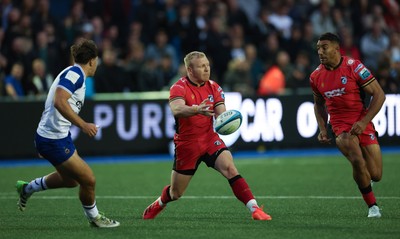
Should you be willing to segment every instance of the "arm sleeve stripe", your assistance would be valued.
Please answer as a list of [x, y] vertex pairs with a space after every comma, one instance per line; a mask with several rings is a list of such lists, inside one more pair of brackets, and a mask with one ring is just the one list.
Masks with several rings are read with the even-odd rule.
[[168, 101], [171, 102], [175, 100], [182, 99], [184, 100], [184, 97], [178, 96], [174, 98], [172, 98]]
[[219, 105], [224, 104], [224, 101], [219, 101], [221, 102], [217, 102], [214, 107], [218, 106]]
[[370, 84], [371, 83], [375, 80], [375, 77], [372, 78], [368, 81], [362, 85], [361, 84], [361, 88], [363, 88]]

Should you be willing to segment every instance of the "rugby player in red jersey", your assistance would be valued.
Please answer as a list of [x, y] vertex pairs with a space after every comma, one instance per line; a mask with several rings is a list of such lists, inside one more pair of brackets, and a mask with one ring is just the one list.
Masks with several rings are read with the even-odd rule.
[[[381, 180], [382, 174], [382, 156], [375, 129], [372, 120], [381, 108], [385, 100], [385, 95], [378, 82], [368, 69], [359, 61], [340, 54], [340, 41], [337, 35], [330, 33], [326, 33], [321, 35], [317, 43], [317, 49], [321, 64], [317, 68], [310, 76], [310, 83], [313, 91], [314, 99], [314, 109], [319, 128], [318, 140], [322, 143], [330, 143], [331, 139], [327, 134], [328, 112], [330, 117], [329, 122], [332, 127], [337, 147], [352, 165], [354, 179], [357, 184], [365, 202], [369, 206], [368, 217], [373, 218], [377, 218], [381, 217], [381, 213], [372, 190], [371, 183]], [[368, 107], [364, 106], [365, 93], [369, 94], [372, 98]]]
[[184, 193], [188, 186], [200, 163], [203, 162], [209, 167], [213, 168], [219, 172], [228, 180], [233, 192], [237, 199], [244, 203], [251, 213], [254, 220], [271, 220], [272, 218], [259, 207], [249, 187], [244, 178], [242, 178], [234, 164], [232, 155], [213, 127], [213, 118], [218, 116], [226, 110], [223, 90], [218, 84], [210, 79], [210, 66], [209, 61], [203, 52], [193, 51], [185, 56], [184, 61], [187, 72], [187, 76], [183, 77], [171, 87], [169, 101], [170, 107], [176, 121], [176, 133], [174, 137], [175, 151], [175, 156], [170, 185], [165, 186], [160, 197], [146, 208], [143, 214], [143, 219], [153, 219], [166, 207], [167, 203], [179, 199]]

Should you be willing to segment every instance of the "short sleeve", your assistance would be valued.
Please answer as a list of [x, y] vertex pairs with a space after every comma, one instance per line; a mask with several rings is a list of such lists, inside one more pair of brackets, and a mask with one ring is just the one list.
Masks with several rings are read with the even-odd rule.
[[60, 86], [71, 93], [71, 94], [75, 92], [78, 89], [82, 87], [84, 81], [83, 76], [76, 72], [71, 69], [72, 70], [67, 71], [66, 74], [60, 77], [60, 81], [58, 85], [60, 88]]
[[354, 72], [357, 83], [360, 87], [364, 87], [369, 84], [373, 81], [375, 80], [375, 78], [369, 69], [363, 64], [359, 61], [357, 59], [352, 70]]
[[180, 84], [181, 81], [179, 81], [173, 85], [170, 89], [170, 92], [169, 101], [172, 101], [178, 99], [184, 99], [185, 93], [186, 92], [185, 87], [183, 84]]

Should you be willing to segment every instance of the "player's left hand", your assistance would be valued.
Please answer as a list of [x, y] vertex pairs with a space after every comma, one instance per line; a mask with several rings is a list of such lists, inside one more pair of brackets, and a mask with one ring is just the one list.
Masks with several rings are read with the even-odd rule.
[[365, 130], [366, 126], [366, 124], [361, 121], [358, 121], [354, 123], [350, 131], [350, 134], [353, 135], [359, 135]]
[[91, 123], [85, 123], [81, 129], [82, 131], [90, 137], [94, 137], [97, 133], [99, 128], [100, 127], [95, 124]]
[[197, 113], [207, 116], [214, 116], [214, 111], [215, 110], [211, 109], [212, 108], [212, 104], [207, 104], [208, 100], [209, 99], [205, 99], [205, 101], [204, 99], [198, 107], [197, 112]]

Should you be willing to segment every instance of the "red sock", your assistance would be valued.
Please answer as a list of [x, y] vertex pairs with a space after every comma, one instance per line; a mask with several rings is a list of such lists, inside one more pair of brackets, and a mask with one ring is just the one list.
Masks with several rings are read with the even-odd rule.
[[161, 196], [161, 200], [163, 204], [165, 204], [171, 201], [172, 201], [169, 191], [170, 187], [170, 185], [166, 185], [168, 186], [165, 186], [162, 192]]
[[233, 178], [229, 179], [229, 182], [233, 192], [236, 197], [242, 202], [246, 205], [249, 200], [254, 199], [254, 197], [247, 183], [244, 178], [243, 178], [239, 175], [238, 175]]
[[370, 207], [374, 205], [376, 205], [376, 199], [372, 190], [372, 188], [370, 184], [369, 186], [363, 189], [360, 189], [360, 191], [362, 194], [362, 196], [367, 205]]

